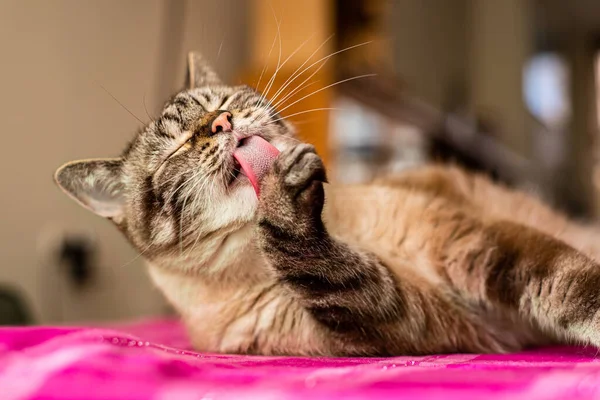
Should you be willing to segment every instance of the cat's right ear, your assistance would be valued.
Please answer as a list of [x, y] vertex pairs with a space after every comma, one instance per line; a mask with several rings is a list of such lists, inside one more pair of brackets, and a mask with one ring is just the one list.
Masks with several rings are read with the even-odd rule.
[[187, 66], [188, 70], [186, 86], [190, 89], [207, 86], [219, 86], [223, 84], [216, 73], [200, 53], [196, 52], [190, 52], [188, 55], [188, 62]]
[[73, 161], [62, 166], [55, 172], [55, 181], [64, 192], [84, 207], [99, 215], [110, 219], [117, 223], [122, 222], [124, 217], [125, 186], [122, 177], [122, 159], [94, 159], [90, 160]]

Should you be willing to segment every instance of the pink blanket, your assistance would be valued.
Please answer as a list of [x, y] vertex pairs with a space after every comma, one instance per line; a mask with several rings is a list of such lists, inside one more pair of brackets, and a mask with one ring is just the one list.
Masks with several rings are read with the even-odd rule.
[[600, 398], [600, 358], [596, 358], [597, 349], [563, 348], [547, 349], [508, 355], [442, 355], [422, 357], [400, 357], [384, 359], [347, 359], [233, 356], [195, 353], [191, 351], [182, 327], [173, 321], [149, 321], [110, 329], [41, 327], [0, 329], [0, 396], [1, 400], [24, 399], [233, 399], [245, 398], [266, 399], [386, 398], [433, 399], [581, 399]]

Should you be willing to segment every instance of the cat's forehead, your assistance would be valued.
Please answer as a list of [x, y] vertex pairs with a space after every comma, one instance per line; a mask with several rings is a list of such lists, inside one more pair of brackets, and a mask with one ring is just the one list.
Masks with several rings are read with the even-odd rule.
[[178, 93], [170, 100], [164, 106], [159, 118], [155, 122], [156, 124], [171, 125], [175, 124], [184, 129], [189, 125], [201, 119], [204, 114], [220, 110], [228, 110], [228, 111], [244, 109], [252, 106], [252, 100], [259, 95], [251, 89], [245, 86], [232, 87], [230, 86], [214, 86], [212, 87], [204, 87], [185, 90]]
[[198, 111], [210, 112], [222, 109], [251, 107], [260, 95], [250, 87], [246, 86], [208, 86], [184, 90], [175, 95], [165, 106], [162, 113], [167, 113], [175, 107], [179, 110], [197, 109]]

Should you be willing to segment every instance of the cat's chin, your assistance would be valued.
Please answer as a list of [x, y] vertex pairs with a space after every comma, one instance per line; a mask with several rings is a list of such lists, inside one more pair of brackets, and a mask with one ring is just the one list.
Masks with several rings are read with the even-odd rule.
[[241, 175], [228, 187], [228, 195], [237, 205], [238, 210], [250, 208], [254, 210], [258, 205], [258, 198], [254, 189], [250, 181], [246, 176]]

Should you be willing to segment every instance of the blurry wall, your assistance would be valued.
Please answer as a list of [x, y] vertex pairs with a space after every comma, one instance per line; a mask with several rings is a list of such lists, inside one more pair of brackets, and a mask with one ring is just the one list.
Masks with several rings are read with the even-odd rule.
[[448, 95], [457, 86], [466, 85], [468, 60], [467, 55], [467, 0], [455, 0], [451, 1], [439, 0], [424, 1], [420, 0], [390, 0], [390, 11], [387, 22], [387, 28], [391, 37], [395, 71], [413, 94], [437, 107], [445, 106]]
[[[197, 1], [141, 0], [137, 1], [101, 0], [92, 1], [62, 0], [44, 1], [0, 1], [0, 47], [2, 51], [2, 66], [0, 75], [3, 155], [0, 160], [2, 206], [0, 210], [0, 283], [9, 283], [25, 291], [38, 322], [113, 319], [152, 314], [163, 310], [162, 297], [151, 287], [140, 259], [111, 224], [77, 206], [55, 187], [51, 177], [58, 166], [71, 159], [116, 156], [141, 124], [105, 92], [105, 88], [145, 123], [159, 108], [163, 101], [183, 84], [185, 53], [191, 49], [203, 50], [227, 78], [234, 76], [246, 57], [246, 4], [243, 0]], [[97, 276], [90, 288], [81, 291], [69, 286], [58, 266], [54, 255], [64, 232], [94, 236], [98, 245]]]
[[523, 67], [533, 52], [532, 1], [514, 0], [493, 1], [485, 0], [469, 0], [469, 31], [468, 40], [470, 44], [470, 98], [473, 110], [493, 118], [491, 122], [495, 124], [502, 140], [514, 150], [526, 156], [530, 155], [530, 119], [524, 103], [523, 90]]
[[436, 107], [452, 107], [466, 110], [491, 118], [503, 141], [514, 150], [524, 155], [529, 154], [529, 119], [524, 104], [522, 93], [522, 66], [531, 52], [532, 36], [530, 18], [531, 2], [519, 0], [450, 0], [390, 0], [391, 11], [389, 16], [388, 29], [392, 38], [395, 67], [396, 71], [412, 93]]

